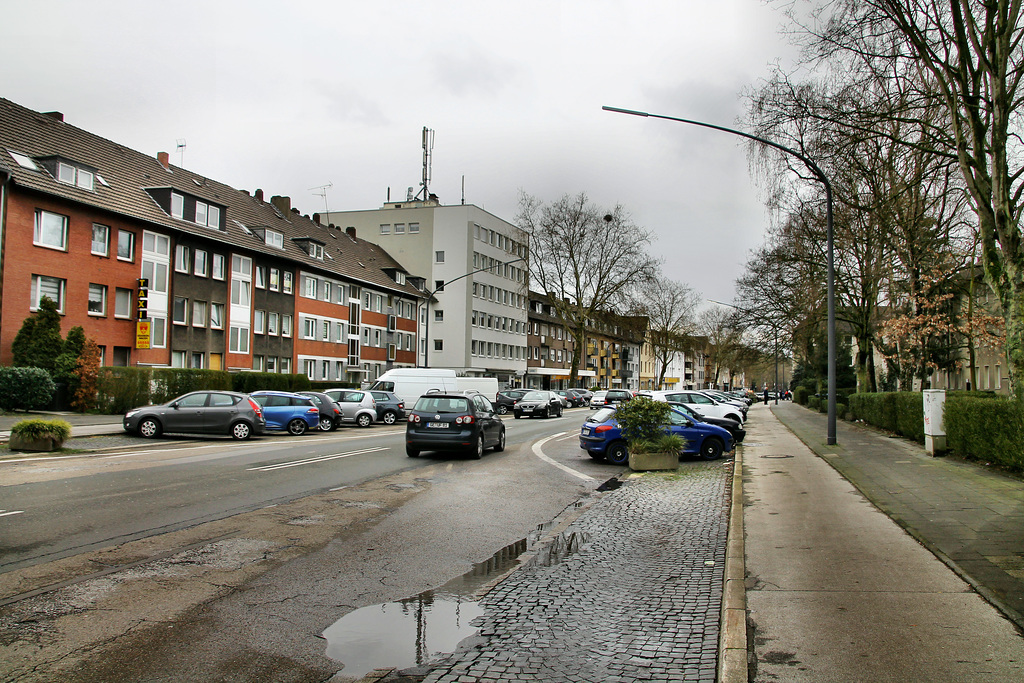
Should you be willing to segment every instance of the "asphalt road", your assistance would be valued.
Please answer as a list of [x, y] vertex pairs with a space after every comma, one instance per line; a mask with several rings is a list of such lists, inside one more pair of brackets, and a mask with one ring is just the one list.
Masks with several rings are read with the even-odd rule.
[[[506, 420], [508, 439], [504, 453], [488, 452], [481, 461], [436, 453], [409, 460], [399, 430], [384, 427], [299, 438], [275, 437], [248, 444], [193, 442], [182, 451], [124, 454], [117, 459], [79, 458], [47, 464], [0, 465], [0, 477], [15, 490], [39, 489], [33, 500], [48, 504], [14, 517], [71, 514], [76, 520], [50, 520], [78, 534], [65, 553], [86, 541], [105, 548], [0, 574], [0, 613], [0, 641], [8, 644], [0, 669], [0, 680], [94, 683], [101, 681], [326, 681], [346, 665], [328, 655], [325, 632], [353, 610], [426, 593], [472, 570], [509, 546], [521, 551], [521, 543], [623, 469], [590, 458], [578, 448], [579, 427], [590, 412], [583, 408], [554, 419]], [[137, 512], [82, 511], [82, 518], [107, 520], [105, 529], [92, 529], [75, 514], [76, 503], [105, 508], [113, 503]], [[6, 529], [5, 542], [16, 540], [27, 561], [45, 553]], [[55, 549], [59, 533], [45, 530], [45, 521], [18, 523], [46, 537]], [[150, 535], [133, 542], [116, 542], [126, 534]], [[176, 532], [158, 533], [174, 525], [193, 525]], [[224, 518], [200, 524], [195, 520], [219, 515]], [[354, 680], [346, 672], [331, 680]]]
[[[0, 461], [0, 509], [20, 512], [0, 519], [0, 573], [185, 528], [393, 474], [459, 458], [455, 454], [426, 452], [418, 459], [407, 458], [404, 448], [404, 425], [393, 427], [378, 425], [367, 428], [343, 428], [331, 433], [314, 432], [298, 437], [275, 433], [247, 442], [182, 437], [156, 448], [143, 441], [140, 448], [88, 456], [18, 462]], [[576, 431], [589, 411], [579, 409], [566, 412], [562, 418], [517, 420], [505, 417], [508, 449], [568, 428]]]

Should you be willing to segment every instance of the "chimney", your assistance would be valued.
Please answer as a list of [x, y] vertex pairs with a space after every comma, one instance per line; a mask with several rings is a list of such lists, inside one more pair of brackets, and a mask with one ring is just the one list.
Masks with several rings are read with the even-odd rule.
[[271, 196], [271, 203], [283, 214], [289, 214], [291, 209], [290, 197], [286, 196]]
[[346, 228], [346, 232], [351, 238], [355, 239], [356, 237], [356, 229], [354, 226], [350, 226]]
[[255, 191], [255, 197], [258, 201], [263, 202], [264, 200], [264, 193], [262, 189], [258, 188]]
[[64, 117], [63, 113], [56, 111], [52, 111], [50, 112], [43, 112], [44, 115], [54, 119], [57, 121], [64, 122]]
[[312, 217], [313, 222], [314, 222], [318, 225], [322, 224], [321, 223], [321, 217], [319, 213], [314, 213]]
[[169, 170], [169, 153], [161, 151], [157, 153], [157, 158], [159, 162], [165, 169], [165, 170]]

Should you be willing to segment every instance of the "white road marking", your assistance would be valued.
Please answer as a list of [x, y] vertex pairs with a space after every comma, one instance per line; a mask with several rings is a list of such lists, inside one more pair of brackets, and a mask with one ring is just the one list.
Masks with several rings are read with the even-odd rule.
[[595, 478], [578, 471], [555, 461], [543, 453], [542, 448], [545, 443], [555, 438], [563, 436], [566, 432], [562, 432], [557, 434], [552, 435], [533, 444], [532, 449], [534, 454], [542, 460], [576, 477], [586, 481], [596, 481]]
[[248, 471], [259, 471], [264, 472], [304, 465], [311, 464], [315, 464], [332, 460], [349, 457], [356, 455], [380, 451], [389, 449], [386, 447], [371, 448], [343, 453], [329, 455], [319, 456], [302, 460], [279, 463], [265, 466], [247, 468]]
[[23, 511], [12, 511], [0, 510], [0, 517], [4, 517], [14, 515], [21, 514], [25, 512]]

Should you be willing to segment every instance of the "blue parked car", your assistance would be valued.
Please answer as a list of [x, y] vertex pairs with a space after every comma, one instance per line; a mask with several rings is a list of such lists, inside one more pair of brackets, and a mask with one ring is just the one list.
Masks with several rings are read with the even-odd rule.
[[275, 391], [259, 391], [249, 394], [253, 399], [262, 406], [267, 431], [287, 431], [291, 434], [296, 436], [304, 434], [309, 429], [317, 429], [319, 425], [320, 414], [316, 405], [310, 397], [289, 392]]
[[[628, 449], [615, 418], [615, 408], [603, 408], [588, 418], [580, 430], [580, 447], [595, 459], [604, 459], [614, 465], [624, 465], [628, 463]], [[705, 460], [715, 460], [734, 448], [733, 438], [726, 429], [703, 422], [697, 422], [674, 408], [670, 414], [670, 422], [667, 426], [672, 433], [685, 439], [686, 445], [682, 453], [695, 456]]]

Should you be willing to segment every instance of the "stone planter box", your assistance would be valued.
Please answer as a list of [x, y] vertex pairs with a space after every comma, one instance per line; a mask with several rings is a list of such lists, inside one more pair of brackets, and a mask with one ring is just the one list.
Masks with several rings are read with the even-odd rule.
[[33, 439], [29, 439], [17, 434], [11, 434], [8, 444], [11, 450], [35, 451], [55, 451], [63, 447], [64, 440], [49, 436]]
[[665, 452], [637, 454], [629, 452], [629, 468], [635, 471], [668, 470], [676, 470], [679, 466], [679, 457], [677, 453], [673, 452]]

